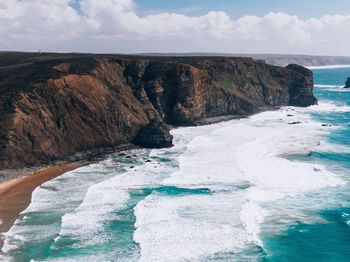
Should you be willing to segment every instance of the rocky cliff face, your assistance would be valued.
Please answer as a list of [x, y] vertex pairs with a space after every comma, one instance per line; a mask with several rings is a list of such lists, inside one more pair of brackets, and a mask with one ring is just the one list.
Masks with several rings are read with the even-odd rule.
[[205, 118], [227, 115], [249, 115], [268, 108], [285, 105], [306, 106], [317, 103], [312, 93], [313, 83], [311, 71], [296, 65], [291, 65], [285, 68], [272, 66], [248, 58], [192, 57], [162, 58], [119, 56], [77, 55], [68, 56], [58, 55], [52, 56], [45, 55], [38, 57], [21, 59], [16, 57], [0, 67], [0, 169], [14, 168], [49, 162], [77, 152], [100, 147], [108, 147], [132, 142], [145, 147], [163, 147], [172, 145], [172, 139], [167, 124], [176, 125], [192, 125]]

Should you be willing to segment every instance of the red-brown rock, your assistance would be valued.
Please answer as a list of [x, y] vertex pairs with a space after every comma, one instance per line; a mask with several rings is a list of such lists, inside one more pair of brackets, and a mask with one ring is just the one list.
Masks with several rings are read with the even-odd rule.
[[249, 58], [197, 57], [146, 57], [99, 55], [71, 55], [46, 54], [38, 56], [19, 55], [0, 64], [0, 169], [14, 168], [49, 162], [78, 152], [100, 147], [109, 147], [132, 142], [145, 147], [162, 147], [171, 145], [171, 136], [165, 123], [175, 125], [191, 125], [206, 118], [230, 115], [248, 115], [273, 107], [285, 105], [306, 106], [317, 103], [312, 93], [313, 84], [311, 71], [296, 65], [291, 65], [285, 68], [273, 66]]

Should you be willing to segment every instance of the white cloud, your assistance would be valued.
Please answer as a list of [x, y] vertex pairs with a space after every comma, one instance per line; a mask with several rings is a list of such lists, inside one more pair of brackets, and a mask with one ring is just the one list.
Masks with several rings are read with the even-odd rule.
[[252, 16], [245, 16], [233, 21], [225, 12], [212, 11], [205, 15], [196, 17], [173, 13], [159, 13], [142, 16], [137, 15], [135, 4], [132, 0], [81, 0], [79, 12], [71, 7], [71, 0], [0, 0], [0, 50], [36, 50], [40, 49], [48, 51], [114, 52], [235, 52], [256, 53], [260, 52], [279, 53], [341, 54], [350, 55], [348, 47], [350, 36], [348, 29], [350, 25], [350, 16], [338, 15], [303, 20], [297, 17], [283, 13], [270, 13], [262, 17]]

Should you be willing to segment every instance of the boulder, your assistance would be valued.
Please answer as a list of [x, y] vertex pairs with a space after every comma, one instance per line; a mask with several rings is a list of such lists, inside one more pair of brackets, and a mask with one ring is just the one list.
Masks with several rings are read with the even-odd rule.
[[173, 141], [173, 137], [170, 133], [170, 129], [168, 125], [161, 121], [156, 120], [152, 120], [149, 124], [142, 128], [135, 138], [134, 138], [132, 142], [136, 145], [147, 148], [162, 148], [169, 147], [173, 146], [172, 139]]

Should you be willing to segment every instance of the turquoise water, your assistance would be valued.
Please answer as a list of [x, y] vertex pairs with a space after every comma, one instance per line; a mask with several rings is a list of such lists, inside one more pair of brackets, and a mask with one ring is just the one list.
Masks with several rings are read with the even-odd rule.
[[[334, 203], [325, 209], [319, 210], [315, 209], [314, 212], [318, 214], [324, 220], [320, 223], [305, 224], [301, 221], [289, 226], [286, 230], [277, 235], [268, 237], [264, 239], [264, 247], [268, 255], [261, 260], [266, 261], [334, 261], [338, 262], [350, 260], [350, 188], [348, 184], [346, 186], [333, 192], [324, 192], [325, 196], [333, 198]], [[345, 148], [339, 152], [333, 152], [311, 151], [303, 155], [293, 157], [299, 161], [319, 162], [324, 164], [330, 169], [334, 170], [340, 174], [344, 175], [347, 181], [350, 168], [350, 111], [342, 112], [324, 112], [312, 113], [313, 118], [321, 122], [341, 127], [328, 134], [327, 139], [331, 144], [345, 146]], [[343, 69], [332, 69], [314, 70], [315, 83], [322, 85], [343, 85], [347, 77], [350, 76], [350, 68]], [[327, 88], [315, 88], [315, 94], [320, 101], [330, 101], [338, 105], [350, 105], [350, 92], [336, 87], [329, 87]]]
[[314, 79], [315, 85], [328, 85], [345, 86], [345, 83], [347, 79], [347, 77], [350, 77], [349, 74], [349, 68], [339, 68], [335, 69], [319, 69], [313, 70], [314, 74]]
[[[350, 253], [350, 175], [350, 92], [339, 88], [350, 74], [350, 68], [314, 70], [316, 87], [315, 94], [320, 101], [319, 106], [307, 108], [285, 108], [278, 111], [259, 114], [248, 119], [230, 121], [209, 126], [173, 129], [175, 147], [169, 149], [153, 150], [140, 149], [111, 155], [104, 160], [68, 173], [46, 183], [34, 191], [31, 204], [6, 236], [1, 261], [213, 261], [349, 261]], [[287, 124], [300, 120], [300, 125]]]

